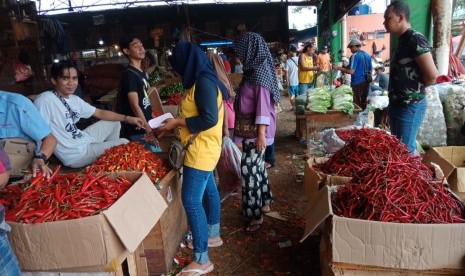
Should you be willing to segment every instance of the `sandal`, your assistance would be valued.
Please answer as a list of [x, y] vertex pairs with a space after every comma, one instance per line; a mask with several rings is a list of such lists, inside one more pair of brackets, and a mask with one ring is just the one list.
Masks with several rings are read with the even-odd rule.
[[246, 228], [246, 232], [251, 233], [253, 233], [259, 230], [261, 227], [263, 223], [263, 218], [259, 219], [261, 220], [252, 220]]
[[272, 210], [271, 209], [269, 205], [266, 205], [262, 207], [261, 210], [263, 213], [268, 213]]
[[199, 268], [186, 268], [188, 267], [183, 268], [180, 272], [175, 275], [177, 276], [185, 276], [183, 275], [190, 276], [194, 276], [203, 275], [209, 273], [214, 270], [214, 266], [213, 263], [210, 263], [210, 265], [203, 269]]

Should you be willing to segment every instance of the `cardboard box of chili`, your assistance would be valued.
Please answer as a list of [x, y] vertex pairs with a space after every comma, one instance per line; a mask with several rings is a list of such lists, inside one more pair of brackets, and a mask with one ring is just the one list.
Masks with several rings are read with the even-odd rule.
[[313, 168], [313, 165], [326, 162], [329, 158], [321, 157], [310, 157], [307, 161], [304, 170], [304, 181], [305, 185], [304, 187], [305, 193], [308, 198], [312, 198], [323, 186], [343, 185], [351, 180], [351, 177], [332, 175], [326, 174]]
[[111, 177], [124, 176], [134, 183], [111, 207], [97, 215], [71, 220], [33, 224], [9, 223], [12, 229], [9, 235], [11, 245], [19, 261], [22, 270], [29, 271], [90, 271], [94, 272], [103, 271], [115, 271], [128, 254], [134, 252], [160, 218], [167, 206], [165, 201], [145, 173], [131, 172], [118, 172], [116, 173], [109, 173]]
[[428, 275], [465, 275], [465, 224], [461, 223], [453, 224], [415, 224], [382, 222], [347, 218], [335, 215], [332, 208], [330, 187], [324, 185], [310, 200], [309, 207], [305, 215], [307, 224], [303, 237], [301, 241], [305, 240], [319, 225], [324, 224], [324, 228], [320, 250], [320, 256], [322, 275], [406, 275], [424, 273]]

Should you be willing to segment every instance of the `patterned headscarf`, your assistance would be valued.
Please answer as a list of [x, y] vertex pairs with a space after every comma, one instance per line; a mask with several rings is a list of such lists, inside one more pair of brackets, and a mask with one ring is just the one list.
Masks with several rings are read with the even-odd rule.
[[275, 102], [280, 102], [280, 92], [277, 81], [276, 75], [273, 64], [273, 60], [267, 45], [263, 38], [259, 34], [251, 32], [246, 32], [239, 37], [234, 43], [234, 50], [236, 54], [241, 60], [243, 64], [243, 77], [242, 82], [247, 81], [253, 84], [261, 85], [269, 90], [272, 94]]
[[[212, 81], [219, 87], [224, 86], [218, 79], [216, 73], [213, 69], [210, 61], [205, 53], [196, 45], [190, 42], [178, 42], [174, 48], [172, 56], [169, 57], [169, 62], [175, 71], [182, 76], [182, 83], [184, 88], [188, 89], [193, 86], [200, 77], [204, 77]], [[229, 99], [229, 94], [222, 91], [223, 99]]]

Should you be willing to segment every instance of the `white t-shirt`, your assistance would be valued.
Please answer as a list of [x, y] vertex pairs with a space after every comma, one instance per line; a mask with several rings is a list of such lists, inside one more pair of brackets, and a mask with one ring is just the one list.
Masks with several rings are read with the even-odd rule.
[[90, 118], [95, 112], [96, 108], [86, 102], [77, 96], [71, 95], [65, 100], [68, 104], [73, 114], [71, 114], [60, 99], [52, 91], [46, 91], [39, 95], [34, 102], [41, 115], [51, 128], [53, 133], [57, 140], [57, 144], [54, 153], [64, 165], [69, 166], [82, 158], [86, 153], [86, 149], [89, 144], [96, 141], [90, 135], [82, 131], [76, 127], [76, 123], [82, 118]]
[[285, 69], [287, 72], [289, 80], [289, 84], [287, 85], [294, 86], [298, 86], [299, 83], [298, 78], [298, 65], [297, 67], [298, 61], [298, 57], [292, 57], [286, 60]]

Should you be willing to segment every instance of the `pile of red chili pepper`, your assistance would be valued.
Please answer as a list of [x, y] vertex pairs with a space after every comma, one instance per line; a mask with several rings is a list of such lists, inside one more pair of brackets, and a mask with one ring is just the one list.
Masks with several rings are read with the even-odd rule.
[[27, 182], [24, 189], [14, 185], [7, 186], [5, 190], [0, 192], [0, 203], [6, 206], [6, 220], [11, 222], [32, 223], [38, 223], [74, 219], [94, 215], [108, 208], [130, 188], [134, 184], [124, 177], [110, 178], [102, 172], [95, 174], [88, 174], [86, 175], [73, 173], [69, 174], [58, 174], [60, 167], [59, 165], [50, 179], [46, 179], [41, 173]]
[[354, 176], [351, 181], [340, 187], [332, 195], [333, 209], [336, 215], [352, 218], [387, 222], [410, 223], [465, 223], [464, 203], [454, 196], [450, 192], [445, 186], [442, 179], [428, 179], [417, 169], [416, 165], [388, 158], [385, 162], [361, 169]]
[[86, 168], [87, 173], [103, 171], [109, 172], [118, 171], [130, 171], [145, 172], [150, 178], [153, 183], [159, 182], [170, 170], [167, 160], [163, 159], [146, 148], [142, 144], [133, 141], [123, 145], [116, 146], [106, 150], [104, 154], [97, 159], [93, 164]]
[[327, 174], [351, 177], [359, 170], [372, 167], [374, 165], [384, 164], [387, 160], [404, 162], [416, 166], [418, 171], [428, 179], [432, 177], [432, 172], [427, 166], [423, 164], [419, 158], [411, 157], [405, 145], [398, 139], [394, 136], [389, 134], [382, 130], [370, 128], [361, 128], [355, 135], [346, 142], [345, 146], [331, 156], [327, 162], [320, 164], [315, 164], [314, 167], [318, 170]]
[[353, 137], [358, 134], [359, 130], [360, 129], [354, 128], [350, 128], [352, 129], [336, 129], [335, 131], [337, 135], [340, 139], [344, 141], [348, 141]]
[[167, 101], [163, 103], [166, 105], [179, 105], [181, 103], [182, 99], [182, 95], [180, 93], [177, 93], [170, 95]]

